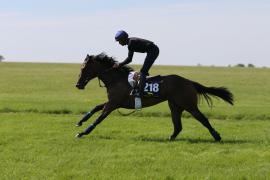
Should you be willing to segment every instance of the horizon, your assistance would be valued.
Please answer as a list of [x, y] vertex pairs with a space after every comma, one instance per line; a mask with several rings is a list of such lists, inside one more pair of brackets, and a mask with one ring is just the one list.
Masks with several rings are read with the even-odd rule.
[[[176, 67], [206, 67], [223, 68], [268, 68], [266, 69], [270, 68], [270, 67], [266, 66], [257, 66], [254, 64], [250, 63], [246, 64], [242, 63], [224, 65], [205, 65], [198, 63], [200, 64], [194, 65], [181, 65], [159, 64], [155, 64], [151, 67], [159, 66]], [[9, 61], [2, 60], [0, 63], [16, 63], [39, 64], [73, 64], [80, 65], [84, 62], [64, 62], [58, 61], [60, 62], [54, 61], [50, 62], [46, 61]], [[126, 65], [130, 66], [142, 66], [142, 64], [141, 64], [140, 64], [131, 63]]]

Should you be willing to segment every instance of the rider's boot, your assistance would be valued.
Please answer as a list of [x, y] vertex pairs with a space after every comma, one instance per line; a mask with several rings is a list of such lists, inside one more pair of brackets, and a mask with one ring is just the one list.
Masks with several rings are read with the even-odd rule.
[[139, 94], [139, 90], [138, 86], [136, 86], [131, 90], [130, 95], [133, 96], [138, 96]]
[[141, 98], [144, 94], [144, 90], [146, 79], [146, 74], [145, 74], [142, 72], [141, 71], [140, 78], [140, 79], [138, 87], [139, 88], [138, 90], [138, 94]]

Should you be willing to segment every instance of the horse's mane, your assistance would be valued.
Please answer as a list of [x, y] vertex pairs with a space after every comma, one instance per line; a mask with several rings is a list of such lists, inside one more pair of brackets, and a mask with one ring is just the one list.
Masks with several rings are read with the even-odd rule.
[[[100, 54], [95, 56], [95, 60], [96, 60], [102, 63], [107, 65], [108, 67], [112, 67], [117, 61], [112, 57], [107, 56], [106, 53], [103, 52], [101, 53]], [[125, 65], [117, 69], [121, 70], [120, 71], [129, 73], [130, 72], [135, 70], [129, 66]]]

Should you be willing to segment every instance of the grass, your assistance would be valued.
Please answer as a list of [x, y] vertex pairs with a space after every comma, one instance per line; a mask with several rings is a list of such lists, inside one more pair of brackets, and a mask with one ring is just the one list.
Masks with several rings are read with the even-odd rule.
[[[113, 116], [108, 119], [89, 136], [81, 139], [74, 139], [74, 133], [80, 130], [73, 126], [79, 115], [38, 115], [34, 113], [21, 114], [3, 113], [1, 119], [1, 160], [0, 171], [3, 179], [27, 179], [31, 178], [38, 179], [159, 179], [199, 178], [220, 179], [265, 179], [269, 178], [270, 160], [269, 144], [270, 140], [269, 131], [270, 125], [269, 121], [254, 122], [249, 120], [245, 122], [232, 120], [224, 121], [213, 120], [212, 122], [224, 137], [222, 143], [214, 143], [208, 132], [192, 119], [183, 119], [184, 131], [174, 143], [166, 140], [172, 130], [169, 118], [147, 118], [139, 117], [135, 119], [128, 117], [120, 117]], [[249, 131], [252, 129], [258, 129], [261, 131]]]
[[221, 143], [215, 143], [208, 131], [188, 114], [184, 114], [183, 123], [183, 130], [175, 142], [171, 142], [167, 140], [172, 131], [172, 126], [168, 107], [166, 103], [151, 107], [127, 117], [122, 117], [116, 112], [111, 115], [88, 136], [81, 139], [75, 139], [74, 135], [85, 127], [98, 116], [96, 114], [82, 128], [77, 128], [73, 125], [81, 118], [82, 114], [97, 104], [106, 100], [106, 90], [98, 87], [97, 81], [90, 82], [85, 91], [80, 91], [74, 88], [79, 71], [80, 65], [74, 64], [42, 64], [20, 63], [0, 63], [0, 157], [1, 161], [0, 165], [1, 179], [169, 179], [270, 179], [270, 114], [269, 110], [270, 104], [269, 89], [270, 69], [244, 68], [194, 67], [166, 67], [156, 66], [150, 74], [178, 74], [209, 86], [226, 86], [234, 93], [236, 100], [235, 106], [231, 107], [223, 102], [215, 100], [213, 109], [208, 108], [205, 102], [200, 105], [201, 109], [209, 117], [212, 124], [220, 133], [223, 139]]

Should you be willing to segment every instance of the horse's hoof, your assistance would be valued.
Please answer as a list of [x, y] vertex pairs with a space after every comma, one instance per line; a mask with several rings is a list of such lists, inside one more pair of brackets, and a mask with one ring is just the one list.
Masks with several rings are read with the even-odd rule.
[[74, 126], [78, 127], [82, 126], [82, 123], [78, 123]]
[[75, 137], [77, 138], [81, 138], [82, 136], [81, 132], [80, 134], [79, 132], [78, 135], [77, 133]]
[[220, 142], [221, 141], [221, 137], [219, 136], [220, 137], [216, 137], [215, 140], [216, 142]]
[[219, 133], [215, 131], [211, 132], [211, 133], [213, 136], [216, 142], [217, 140], [217, 142], [221, 141], [221, 137]]
[[174, 141], [175, 139], [174, 135], [173, 137], [172, 135], [169, 139], [170, 141]]

